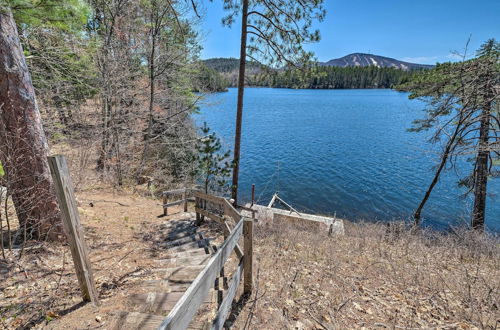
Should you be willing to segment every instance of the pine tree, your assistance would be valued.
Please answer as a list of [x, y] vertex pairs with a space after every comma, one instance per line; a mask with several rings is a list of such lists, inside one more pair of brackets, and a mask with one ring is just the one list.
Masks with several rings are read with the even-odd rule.
[[229, 160], [230, 155], [230, 151], [224, 151], [220, 140], [214, 132], [210, 133], [210, 129], [205, 122], [203, 127], [201, 129], [202, 136], [197, 146], [198, 156], [198, 160], [197, 175], [201, 178], [205, 193], [208, 193], [209, 191], [222, 190], [227, 187], [228, 181], [231, 171], [232, 165]]
[[313, 53], [303, 50], [303, 44], [320, 40], [319, 30], [312, 30], [312, 23], [316, 20], [322, 20], [326, 13], [323, 7], [323, 0], [257, 0], [253, 1], [247, 0], [224, 0], [224, 7], [229, 13], [223, 20], [224, 24], [230, 26], [234, 23], [237, 16], [241, 15], [241, 28], [240, 61], [238, 79], [238, 93], [236, 115], [236, 126], [234, 150], [234, 164], [232, 184], [232, 197], [236, 206], [238, 189], [243, 109], [243, 103], [247, 57], [259, 63], [266, 62], [273, 66], [294, 65], [298, 63], [304, 64], [310, 62]]
[[500, 87], [500, 44], [491, 38], [479, 50], [476, 57], [470, 60], [457, 63], [445, 63], [439, 65], [434, 69], [417, 76], [404, 87], [412, 92], [411, 98], [419, 97], [428, 102], [427, 117], [423, 119], [415, 121], [413, 131], [434, 130], [431, 142], [445, 141], [439, 165], [432, 181], [414, 215], [415, 223], [419, 225], [422, 210], [446, 165], [453, 167], [457, 158], [464, 158], [473, 162], [473, 167], [470, 175], [460, 180], [460, 185], [466, 188], [468, 193], [474, 193], [474, 203], [471, 220], [471, 226], [476, 229], [483, 230], [485, 219], [487, 184], [489, 178], [497, 175], [494, 160], [500, 156], [500, 115], [499, 111]]

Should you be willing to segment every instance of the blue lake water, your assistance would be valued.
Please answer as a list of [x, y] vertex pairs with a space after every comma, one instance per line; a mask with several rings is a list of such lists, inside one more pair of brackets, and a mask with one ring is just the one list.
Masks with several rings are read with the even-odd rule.
[[[423, 117], [425, 104], [418, 100], [408, 100], [408, 94], [389, 90], [298, 90], [263, 88], [247, 88], [245, 96], [239, 194], [240, 200], [250, 201], [252, 183], [256, 184], [256, 199], [263, 204], [267, 204], [275, 191], [279, 191], [281, 197], [298, 210], [338, 216], [353, 220], [378, 220], [385, 221], [409, 217], [418, 205], [432, 179], [434, 169], [439, 159], [438, 154], [439, 146], [434, 146], [426, 142], [429, 133], [407, 133], [413, 120]], [[472, 201], [471, 197], [463, 198], [464, 190], [457, 187], [458, 178], [468, 173], [471, 164], [463, 162], [457, 171], [449, 171], [442, 176], [422, 214], [425, 223], [437, 228], [445, 228], [450, 223], [468, 222]], [[223, 140], [227, 147], [233, 149], [237, 90], [233, 88], [227, 92], [208, 95], [194, 119], [200, 125], [205, 121]], [[500, 179], [488, 182], [490, 195], [487, 204], [487, 226], [494, 231], [500, 231], [500, 204], [495, 196], [500, 190]]]

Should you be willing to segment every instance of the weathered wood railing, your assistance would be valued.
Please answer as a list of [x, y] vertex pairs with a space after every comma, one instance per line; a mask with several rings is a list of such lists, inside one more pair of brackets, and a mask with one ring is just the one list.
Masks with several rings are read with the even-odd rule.
[[[177, 189], [163, 192], [163, 213], [165, 216], [168, 215], [168, 207], [183, 204], [184, 208], [184, 212], [187, 212], [188, 205], [188, 201], [192, 200], [189, 198], [190, 192], [191, 194], [191, 189], [185, 188], [180, 188], [182, 189]], [[169, 202], [169, 198], [172, 196], [181, 196], [181, 198], [174, 201]]]
[[[226, 199], [196, 191], [192, 191], [196, 204], [197, 223], [201, 223], [204, 216], [223, 224], [225, 240], [171, 311], [162, 323], [158, 329], [186, 329], [215, 282], [229, 257], [234, 249], [239, 261], [238, 265], [233, 274], [225, 296], [219, 304], [216, 316], [210, 329], [222, 329], [231, 309], [232, 304], [242, 277], [244, 281], [244, 294], [250, 294], [252, 290], [253, 236], [253, 220], [242, 216]], [[236, 223], [232, 230], [225, 219], [226, 216], [232, 218]], [[243, 235], [244, 241], [244, 255], [237, 243]]]

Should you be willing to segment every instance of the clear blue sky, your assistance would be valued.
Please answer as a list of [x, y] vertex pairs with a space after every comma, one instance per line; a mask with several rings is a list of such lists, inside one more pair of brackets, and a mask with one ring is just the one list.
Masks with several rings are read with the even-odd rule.
[[[453, 60], [453, 51], [462, 52], [469, 37], [471, 35], [470, 50], [475, 51], [486, 39], [493, 38], [500, 39], [500, 0], [325, 0], [327, 11], [327, 17], [321, 24], [317, 24], [323, 39], [317, 44], [307, 46], [307, 50], [313, 50], [320, 61], [325, 61], [356, 52], [370, 53], [412, 62], [429, 64]], [[201, 25], [202, 41], [204, 48], [201, 55], [203, 59], [214, 57], [239, 57], [239, 36], [240, 28], [237, 24], [231, 29], [222, 26], [221, 19], [224, 15], [220, 0], [214, 0], [214, 2], [205, 2], [205, 17]]]

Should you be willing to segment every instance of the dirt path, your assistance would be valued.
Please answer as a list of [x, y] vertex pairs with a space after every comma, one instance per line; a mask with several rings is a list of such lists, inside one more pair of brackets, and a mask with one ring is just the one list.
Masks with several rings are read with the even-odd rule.
[[179, 210], [172, 208], [168, 217], [161, 217], [162, 208], [158, 200], [138, 196], [130, 193], [109, 190], [78, 193], [77, 198], [95, 279], [101, 302], [99, 307], [81, 303], [80, 294], [68, 247], [57, 244], [49, 244], [25, 254], [21, 260], [2, 269], [0, 289], [0, 328], [11, 329], [22, 328], [53, 329], [97, 329], [123, 328], [122, 322], [130, 322], [134, 318], [125, 317], [118, 311], [156, 314], [160, 318], [166, 315], [191, 279], [195, 277], [208, 254], [209, 250], [201, 247], [201, 231], [204, 239], [211, 239], [210, 244], [219, 244], [219, 229], [207, 223], [196, 230], [191, 224], [192, 214], [174, 213]]

